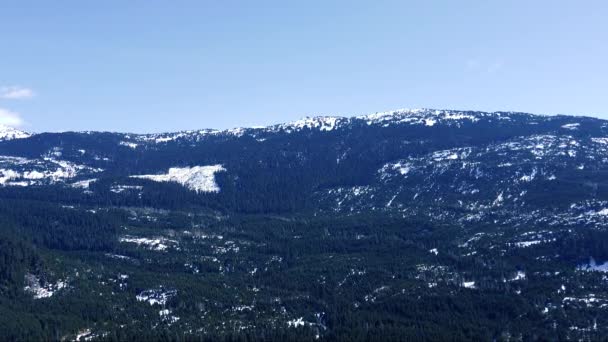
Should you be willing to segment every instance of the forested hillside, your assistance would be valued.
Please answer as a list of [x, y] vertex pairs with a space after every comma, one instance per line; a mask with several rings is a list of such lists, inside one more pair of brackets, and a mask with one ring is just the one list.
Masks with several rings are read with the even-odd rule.
[[80, 132], [30, 134], [13, 130], [0, 137], [0, 333], [5, 340], [356, 340], [599, 340], [608, 334], [608, 121], [588, 117], [546, 116], [506, 112], [483, 112], [423, 109], [394, 111], [357, 117], [317, 117], [268, 127], [147, 134]]

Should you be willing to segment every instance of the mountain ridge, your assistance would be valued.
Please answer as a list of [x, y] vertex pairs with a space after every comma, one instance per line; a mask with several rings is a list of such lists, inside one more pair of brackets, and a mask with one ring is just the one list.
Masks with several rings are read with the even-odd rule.
[[15, 128], [1, 124], [0, 125], [0, 141], [5, 140], [18, 139], [27, 138], [31, 136], [31, 134], [27, 132], [19, 130]]
[[[0, 260], [22, 260], [0, 269], [11, 276], [1, 287], [19, 295], [9, 301], [16, 309], [0, 316], [0, 326], [14, 324], [10, 317], [36, 317], [35, 322], [47, 322], [54, 330], [39, 332], [36, 325], [23, 325], [43, 336], [76, 336], [85, 330], [92, 338], [116, 334], [118, 340], [157, 336], [158, 331], [217, 339], [252, 334], [268, 341], [267, 331], [278, 332], [276, 340], [303, 339], [352, 340], [349, 332], [356, 328], [358, 336], [412, 336], [413, 340], [432, 333], [433, 340], [509, 340], [548, 336], [557, 340], [597, 338], [608, 335], [608, 274], [608, 121], [589, 117], [531, 115], [522, 113], [422, 110], [404, 110], [348, 118], [318, 117], [262, 128], [195, 131], [146, 135], [100, 132], [39, 133], [23, 139], [0, 140], [0, 244], [13, 247], [0, 249]], [[81, 320], [82, 307], [96, 319]], [[35, 315], [52, 307], [49, 319]]]
[[[584, 175], [593, 169], [603, 170], [608, 136], [608, 121], [596, 118], [567, 116], [546, 116], [515, 112], [487, 112], [421, 109], [404, 109], [346, 118], [323, 116], [260, 128], [245, 128], [225, 130], [201, 130], [159, 134], [141, 134], [94, 132], [39, 133], [27, 137], [0, 142], [0, 183], [5, 186], [37, 186], [70, 185], [90, 191], [106, 179], [125, 177], [129, 180], [112, 181], [118, 186], [141, 182], [163, 179], [179, 179], [183, 185], [191, 176], [202, 184], [189, 183], [190, 189], [216, 189], [216, 195], [231, 205], [242, 201], [237, 190], [258, 192], [275, 182], [286, 190], [271, 191], [272, 196], [287, 196], [300, 204], [289, 204], [303, 209], [307, 205], [324, 204], [314, 210], [345, 210], [343, 204], [350, 203], [348, 210], [370, 210], [406, 208], [425, 196], [455, 190], [445, 187], [448, 181], [443, 174], [448, 173], [468, 184], [473, 184], [493, 174], [499, 174], [524, 188], [534, 185], [543, 177], [560, 184], [573, 172]], [[478, 205], [490, 206], [502, 192], [505, 204], [521, 197], [505, 187], [498, 187]], [[466, 194], [464, 183], [449, 185], [461, 189], [456, 207], [474, 207], [468, 200], [481, 195]], [[196, 178], [189, 172], [215, 166], [227, 171], [218, 174], [217, 187], [207, 185], [216, 183], [215, 173]], [[415, 174], [417, 181], [408, 186], [419, 191], [405, 195], [408, 191], [394, 192], [411, 182]], [[183, 178], [169, 177], [170, 170], [184, 172]], [[289, 179], [297, 174], [302, 181], [293, 185]], [[425, 204], [433, 208], [432, 197], [427, 197]], [[349, 187], [367, 187], [365, 191], [349, 189]], [[465, 171], [479, 176], [471, 178]], [[522, 177], [533, 181], [522, 183]], [[391, 206], [380, 205], [380, 199]]]
[[[350, 123], [355, 120], [364, 120], [368, 122], [378, 123], [381, 121], [390, 121], [391, 119], [412, 117], [416, 118], [424, 115], [428, 119], [443, 115], [450, 119], [473, 119], [477, 114], [483, 117], [519, 115], [542, 118], [559, 117], [563, 117], [587, 119], [607, 120], [596, 116], [561, 114], [552, 114], [532, 113], [516, 111], [488, 111], [466, 110], [423, 108], [402, 108], [398, 109], [359, 115], [344, 116], [340, 115], [323, 115], [325, 114], [305, 116], [297, 120], [261, 126], [237, 127], [223, 129], [207, 128], [149, 133], [138, 133], [118, 131], [98, 131], [94, 130], [74, 131], [70, 130], [66, 131], [52, 132], [30, 132], [24, 131], [5, 125], [0, 125], [0, 132], [6, 131], [11, 131], [18, 132], [23, 135], [50, 134], [75, 133], [85, 134], [98, 133], [103, 133], [122, 134], [132, 136], [153, 136], [157, 135], [200, 134], [232, 134], [237, 135], [246, 130], [267, 130], [274, 131], [282, 129], [286, 130], [294, 128], [319, 128], [322, 130], [331, 130], [334, 126], [323, 126], [322, 122], [332, 122], [341, 121], [343, 124]], [[0, 133], [0, 139], [4, 139], [3, 134]]]

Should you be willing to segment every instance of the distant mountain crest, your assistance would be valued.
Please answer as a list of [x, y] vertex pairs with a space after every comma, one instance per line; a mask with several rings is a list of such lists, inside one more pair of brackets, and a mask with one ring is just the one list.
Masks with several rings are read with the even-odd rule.
[[[356, 116], [320, 115], [307, 116], [295, 121], [264, 126], [246, 127], [239, 127], [228, 129], [202, 129], [155, 133], [139, 134], [119, 133], [124, 135], [125, 139], [124, 145], [135, 149], [138, 143], [168, 143], [178, 140], [198, 140], [211, 136], [227, 136], [240, 137], [244, 135], [259, 133], [293, 133], [305, 130], [314, 130], [327, 132], [346, 127], [353, 124], [385, 127], [397, 125], [417, 125], [430, 127], [436, 125], [459, 126], [465, 123], [475, 123], [485, 120], [503, 120], [507, 121], [516, 119], [545, 120], [558, 117], [553, 116], [504, 111], [488, 112], [478, 111], [422, 108], [402, 109], [393, 110]], [[0, 124], [0, 141], [30, 137], [32, 134], [9, 127]], [[573, 130], [577, 129], [576, 123], [563, 128]], [[82, 131], [77, 133], [95, 134], [97, 131]]]
[[27, 138], [31, 136], [31, 134], [11, 127], [0, 124], [0, 141], [16, 139], [20, 139]]

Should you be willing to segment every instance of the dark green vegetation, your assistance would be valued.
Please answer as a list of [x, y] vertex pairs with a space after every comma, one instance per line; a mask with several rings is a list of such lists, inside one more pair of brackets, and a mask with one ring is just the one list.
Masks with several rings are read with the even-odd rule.
[[[176, 341], [335, 340], [483, 341], [600, 339], [608, 335], [608, 275], [601, 266], [608, 260], [608, 138], [608, 124], [591, 118], [540, 117], [511, 113], [500, 119], [487, 113], [465, 112], [474, 119], [449, 119], [432, 113], [417, 124], [405, 120], [419, 114], [394, 115], [390, 124], [345, 119], [332, 130], [279, 128], [220, 134], [189, 133], [169, 141], [155, 142], [158, 137], [105, 133], [41, 134], [0, 143], [0, 253], [0, 335], [2, 340], [172, 340]], [[220, 164], [227, 170], [214, 174], [220, 192], [195, 192], [182, 185], [128, 177], [134, 175], [166, 173], [168, 168]], [[70, 177], [60, 178], [56, 164], [64, 161], [80, 165]], [[73, 183], [95, 178], [86, 188]], [[119, 144], [126, 141], [139, 145], [131, 147]]]
[[[172, 212], [138, 209], [103, 209], [93, 214], [81, 208], [61, 208], [29, 202], [3, 201], [3, 208], [28, 207], [30, 213], [3, 211], [5, 233], [1, 238], [2, 310], [1, 328], [6, 339], [57, 339], [72, 336], [88, 328], [104, 339], [168, 339], [227, 338], [313, 339], [317, 334], [326, 339], [379, 339], [483, 340], [511, 336], [533, 339], [541, 336], [554, 339], [572, 337], [571, 324], [607, 326], [608, 321], [603, 308], [593, 308], [575, 301], [556, 308], [550, 306], [563, 302], [558, 293], [563, 284], [572, 298], [591, 289], [599, 296], [605, 292], [605, 280], [595, 272], [575, 273], [575, 256], [593, 254], [594, 241], [607, 238], [583, 233], [558, 235], [553, 242], [540, 248], [508, 248], [506, 241], [519, 232], [509, 229], [501, 230], [502, 236], [478, 242], [475, 255], [463, 256], [461, 245], [468, 235], [447, 226], [436, 226], [384, 215], [358, 215], [323, 217], [273, 216], [223, 216], [217, 213]], [[68, 283], [51, 297], [38, 299], [22, 292], [25, 273], [35, 274], [42, 284]], [[135, 298], [147, 289], [170, 294], [165, 304], [150, 304]], [[157, 239], [158, 244], [117, 243], [120, 237]], [[553, 250], [569, 250], [571, 255], [551, 260], [538, 259]], [[35, 231], [36, 217], [52, 222], [47, 233]], [[306, 325], [289, 329], [288, 322], [300, 319]], [[20, 240], [15, 235], [28, 230], [29, 241]], [[525, 270], [526, 278], [515, 280], [519, 270]], [[493, 252], [492, 247], [506, 249], [501, 256]], [[589, 331], [589, 336], [599, 337], [603, 331]], [[473, 281], [475, 288], [464, 288], [463, 283]], [[481, 226], [475, 232], [493, 234]], [[547, 306], [551, 309], [550, 314], [540, 313]], [[428, 252], [438, 247], [438, 255]]]

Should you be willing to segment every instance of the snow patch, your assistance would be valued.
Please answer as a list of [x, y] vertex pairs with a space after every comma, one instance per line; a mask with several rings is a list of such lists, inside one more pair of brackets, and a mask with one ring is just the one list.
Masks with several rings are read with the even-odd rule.
[[597, 264], [594, 258], [590, 258], [590, 259], [589, 263], [580, 265], [576, 268], [578, 269], [576, 270], [592, 272], [591, 271], [599, 272], [608, 273], [608, 262], [605, 262], [601, 264]]
[[131, 176], [131, 178], [148, 179], [157, 182], [173, 182], [178, 183], [193, 191], [200, 192], [219, 192], [220, 188], [215, 179], [215, 173], [227, 170], [222, 165], [216, 164], [218, 165], [188, 167], [182, 168], [170, 168], [166, 174], [150, 175], [137, 175]]
[[157, 289], [152, 289], [143, 291], [136, 296], [136, 300], [142, 302], [146, 302], [150, 305], [156, 305], [154, 304], [162, 305], [166, 305], [169, 299], [177, 295], [177, 290], [166, 290], [162, 288]]
[[139, 246], [144, 246], [145, 248], [157, 251], [164, 251], [168, 249], [170, 245], [174, 245], [177, 244], [177, 241], [164, 238], [160, 237], [156, 238], [142, 238], [129, 236], [119, 237], [119, 242], [127, 243], [131, 243], [135, 244]]
[[317, 117], [308, 117], [289, 123], [276, 126], [272, 128], [275, 130], [279, 129], [288, 132], [299, 131], [305, 129], [318, 129], [321, 131], [331, 131], [337, 128], [339, 123], [343, 118], [339, 117], [323, 116]]
[[119, 144], [119, 145], [128, 147], [132, 149], [136, 149], [138, 146], [138, 144], [130, 142], [125, 141], [121, 141]]
[[53, 284], [49, 283], [43, 285], [37, 276], [30, 274], [25, 275], [26, 285], [23, 290], [28, 293], [32, 294], [34, 299], [40, 299], [52, 297], [56, 292], [63, 289], [67, 287], [67, 282], [60, 280], [56, 283]]
[[473, 289], [477, 288], [475, 286], [475, 281], [471, 281], [467, 282], [466, 281], [462, 283], [462, 286], [465, 288]]
[[113, 185], [110, 187], [110, 191], [116, 193], [121, 193], [127, 191], [141, 191], [143, 188], [143, 186], [131, 185]]
[[26, 132], [22, 131], [21, 131], [11, 127], [3, 125], [0, 124], [0, 141], [6, 140], [21, 139], [28, 138], [32, 135]]
[[59, 183], [78, 176], [82, 173], [96, 173], [104, 171], [84, 165], [79, 165], [68, 161], [60, 160], [50, 157], [46, 157], [42, 159], [29, 159], [18, 157], [4, 156], [0, 156], [0, 185], [11, 186], [23, 186]]
[[70, 185], [75, 188], [89, 189], [91, 183], [95, 182], [98, 180], [96, 179], [85, 179], [87, 180], [83, 180], [70, 184]]
[[525, 272], [521, 271], [517, 271], [516, 275], [512, 278], [511, 277], [510, 281], [515, 281], [522, 280], [526, 278], [526, 276]]
[[579, 128], [580, 124], [581, 123], [571, 123], [569, 124], [565, 124], [561, 126], [562, 128], [570, 130], [577, 130]]

